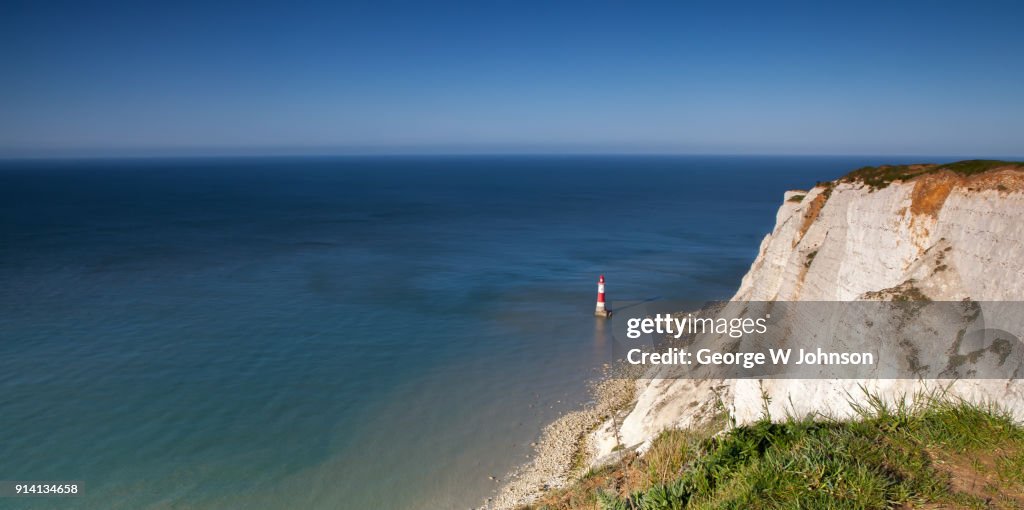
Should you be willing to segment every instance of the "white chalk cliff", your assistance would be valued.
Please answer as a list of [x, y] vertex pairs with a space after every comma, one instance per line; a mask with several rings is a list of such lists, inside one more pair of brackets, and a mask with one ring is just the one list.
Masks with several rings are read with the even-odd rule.
[[[989, 162], [968, 162], [944, 166], [924, 165], [862, 169], [834, 182], [821, 183], [809, 191], [787, 191], [777, 214], [775, 228], [762, 241], [758, 255], [731, 301], [833, 301], [919, 299], [939, 301], [1024, 301], [1024, 166]], [[901, 398], [928, 384], [908, 379], [774, 379], [758, 380], [670, 378], [653, 368], [638, 384], [636, 405], [628, 414], [606, 421], [589, 439], [598, 459], [618, 446], [642, 446], [665, 428], [686, 427], [708, 418], [724, 405], [740, 425], [760, 418], [764, 409], [763, 390], [770, 398], [769, 410], [773, 418], [817, 412], [839, 417], [851, 416], [850, 399], [864, 395], [861, 386], [888, 399]], [[939, 381], [950, 385], [950, 393], [971, 399], [996, 401], [1012, 409], [1019, 420], [1024, 420], [1024, 386], [1014, 379]], [[1021, 324], [1006, 325], [1020, 331]]]

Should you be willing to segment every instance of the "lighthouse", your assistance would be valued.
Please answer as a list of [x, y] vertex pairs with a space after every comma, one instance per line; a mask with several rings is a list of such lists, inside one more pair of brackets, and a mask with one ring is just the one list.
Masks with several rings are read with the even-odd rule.
[[598, 292], [595, 312], [595, 316], [600, 317], [610, 317], [612, 314], [611, 310], [606, 308], [605, 299], [605, 280], [604, 275], [601, 275], [598, 281]]

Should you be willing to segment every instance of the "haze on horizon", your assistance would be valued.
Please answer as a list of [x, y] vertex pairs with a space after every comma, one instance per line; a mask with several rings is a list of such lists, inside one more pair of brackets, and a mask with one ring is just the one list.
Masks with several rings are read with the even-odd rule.
[[1014, 2], [860, 2], [775, 5], [769, 2], [689, 5], [683, 3], [519, 2], [414, 3], [374, 2], [249, 3], [241, 2], [12, 2], [0, 4], [0, 157], [86, 155], [325, 153], [579, 153], [884, 154], [1024, 156], [1024, 65], [1024, 41], [1018, 30], [1024, 7]]

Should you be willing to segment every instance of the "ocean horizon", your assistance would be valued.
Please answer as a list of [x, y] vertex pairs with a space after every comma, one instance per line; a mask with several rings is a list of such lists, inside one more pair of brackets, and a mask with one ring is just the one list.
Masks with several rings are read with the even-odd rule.
[[[85, 487], [74, 508], [379, 508], [401, 510], [474, 507], [491, 495], [508, 471], [527, 461], [543, 426], [587, 402], [587, 386], [607, 360], [605, 333], [593, 315], [597, 277], [605, 274], [610, 300], [729, 299], [754, 259], [787, 189], [805, 189], [865, 165], [918, 162], [920, 158], [874, 156], [562, 156], [466, 156], [167, 158], [0, 161], [0, 204], [4, 242], [0, 247], [0, 414], [0, 479], [77, 480]], [[48, 501], [11, 500], [28, 508], [46, 508]]]

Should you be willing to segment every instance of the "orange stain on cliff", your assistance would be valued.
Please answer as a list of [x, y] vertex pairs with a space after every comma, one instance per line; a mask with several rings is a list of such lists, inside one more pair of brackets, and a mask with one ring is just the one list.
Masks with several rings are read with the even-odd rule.
[[814, 197], [804, 214], [803, 222], [793, 243], [794, 248], [799, 243], [820, 214], [829, 197], [829, 192], [827, 190]]
[[941, 172], [920, 177], [914, 180], [914, 188], [911, 195], [910, 211], [914, 216], [927, 215], [933, 218], [937, 218], [939, 212], [953, 188], [959, 184], [961, 179], [951, 172]]
[[967, 176], [961, 176], [947, 170], [914, 178], [914, 188], [912, 192], [910, 210], [915, 215], [926, 215], [936, 219], [947, 198], [954, 188], [961, 188], [968, 191], [996, 190], [1002, 192], [1017, 192], [1024, 191], [1024, 167], [1009, 165], [975, 175]]

